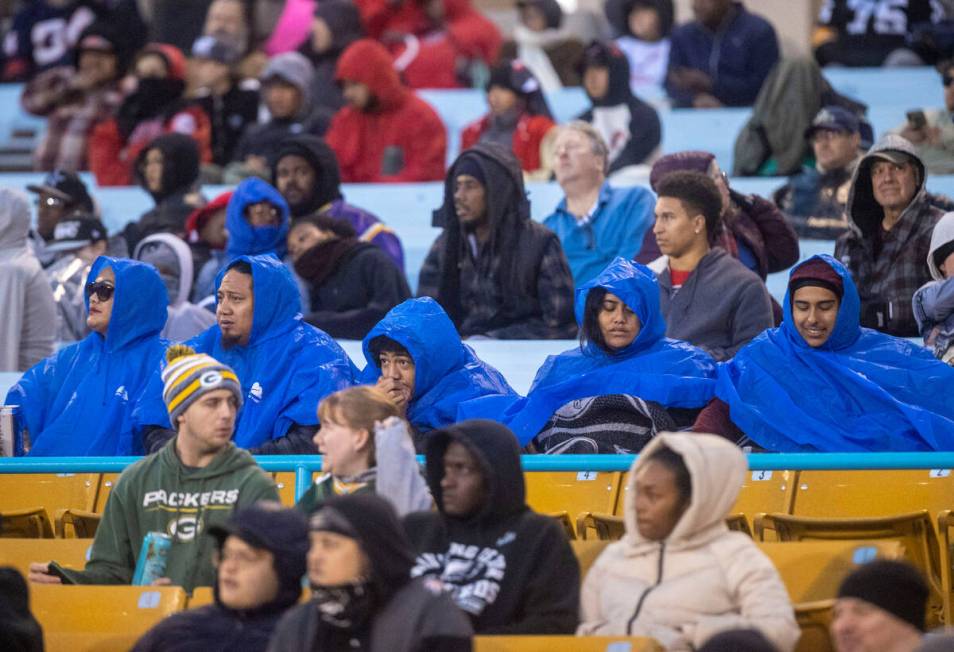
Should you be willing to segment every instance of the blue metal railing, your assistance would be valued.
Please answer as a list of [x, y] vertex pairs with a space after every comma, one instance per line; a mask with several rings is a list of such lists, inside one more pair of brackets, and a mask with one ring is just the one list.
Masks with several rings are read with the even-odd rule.
[[[750, 470], [879, 470], [902, 469], [954, 469], [954, 452], [938, 453], [803, 453], [781, 454], [748, 454], [748, 462]], [[42, 458], [22, 457], [18, 458], [0, 458], [0, 473], [119, 473], [140, 458], [134, 457]], [[572, 472], [586, 471], [607, 472], [628, 470], [637, 456], [631, 455], [526, 455], [521, 458], [524, 470], [532, 472], [557, 471]], [[296, 500], [306, 492], [311, 483], [311, 475], [321, 469], [321, 456], [260, 456], [255, 459], [266, 472], [295, 472], [295, 492]]]

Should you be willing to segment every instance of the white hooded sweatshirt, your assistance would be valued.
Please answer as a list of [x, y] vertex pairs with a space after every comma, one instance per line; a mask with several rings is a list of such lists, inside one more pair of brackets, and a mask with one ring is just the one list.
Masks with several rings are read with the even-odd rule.
[[28, 242], [31, 216], [29, 199], [22, 191], [0, 187], [0, 315], [0, 372], [25, 371], [41, 360], [53, 353], [57, 322], [55, 306], [51, 289], [41, 266]]
[[[738, 496], [747, 467], [743, 454], [734, 444], [714, 435], [662, 433], [644, 449], [631, 469], [625, 501], [625, 536], [608, 547], [595, 562], [582, 585], [580, 635], [647, 636], [655, 638], [669, 650], [684, 651], [698, 648], [715, 634], [729, 629], [752, 628], [759, 630], [783, 652], [792, 652], [800, 635], [788, 594], [774, 566], [747, 535], [729, 531], [723, 521]], [[682, 456], [692, 478], [692, 497], [688, 508], [668, 538], [662, 542], [645, 539], [639, 534], [635, 512], [636, 476], [653, 452], [665, 446]]]

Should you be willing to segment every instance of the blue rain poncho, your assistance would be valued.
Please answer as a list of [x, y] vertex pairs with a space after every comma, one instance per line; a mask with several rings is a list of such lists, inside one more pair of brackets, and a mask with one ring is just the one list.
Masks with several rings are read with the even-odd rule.
[[370, 342], [378, 336], [385, 336], [399, 343], [408, 351], [415, 364], [415, 378], [413, 395], [407, 409], [407, 419], [420, 433], [452, 424], [458, 420], [458, 409], [463, 403], [481, 397], [490, 396], [505, 397], [512, 401], [518, 397], [500, 372], [478, 358], [472, 349], [463, 343], [453, 323], [440, 305], [431, 298], [418, 298], [405, 301], [391, 310], [368, 334], [362, 342], [367, 364], [361, 375], [361, 383], [375, 384], [380, 376], [379, 362], [370, 353]]
[[639, 333], [630, 346], [612, 355], [592, 342], [547, 358], [537, 374], [526, 398], [505, 406], [486, 402], [478, 413], [471, 405], [467, 407], [467, 418], [493, 418], [504, 423], [513, 430], [522, 445], [529, 443], [559, 408], [574, 400], [601, 395], [624, 394], [659, 403], [665, 407], [701, 408], [713, 397], [717, 365], [706, 352], [687, 343], [665, 337], [666, 323], [660, 310], [659, 289], [655, 275], [646, 267], [618, 257], [597, 276], [577, 289], [575, 295], [575, 312], [578, 325], [582, 328], [587, 296], [592, 289], [600, 287], [620, 298], [638, 317], [641, 325]]
[[776, 452], [824, 451], [829, 452], [870, 451], [954, 451], [954, 369], [934, 358], [929, 349], [859, 326], [860, 302], [857, 288], [845, 267], [831, 256], [821, 255], [808, 260], [821, 259], [833, 268], [843, 280], [844, 290], [832, 336], [818, 349], [807, 345], [793, 323], [790, 292], [785, 298], [783, 325], [763, 332], [719, 369], [716, 396], [728, 405], [732, 422], [761, 447]]
[[[286, 201], [276, 188], [259, 178], [251, 177], [242, 181], [236, 188], [226, 207], [226, 228], [228, 232], [228, 238], [226, 246], [226, 257], [229, 262], [240, 256], [246, 255], [251, 256], [271, 253], [283, 259], [287, 250], [286, 238], [289, 230], [290, 211]], [[261, 202], [267, 202], [277, 207], [280, 213], [280, 224], [276, 226], [253, 227], [244, 216], [248, 206]]]
[[[208, 354], [232, 368], [239, 378], [244, 394], [244, 404], [238, 416], [233, 440], [236, 445], [245, 448], [255, 448], [269, 441], [283, 437], [293, 425], [317, 425], [317, 405], [326, 395], [353, 385], [356, 370], [344, 350], [326, 333], [302, 321], [299, 309], [298, 291], [288, 269], [275, 256], [242, 256], [235, 260], [248, 262], [252, 269], [254, 301], [252, 331], [247, 345], [225, 347], [217, 324], [186, 343], [198, 352]], [[150, 385], [142, 415], [136, 415], [139, 423], [170, 428], [168, 414], [162, 399], [162, 380], [156, 373]], [[218, 274], [215, 286], [217, 292], [227, 269]]]
[[101, 256], [93, 264], [88, 279], [94, 281], [104, 267], [111, 267], [116, 277], [112, 312], [106, 336], [94, 332], [29, 369], [7, 395], [6, 404], [20, 406], [18, 416], [20, 423], [28, 429], [32, 445], [30, 456], [95, 456], [140, 455], [144, 452], [141, 440], [134, 435], [138, 429], [133, 417], [135, 407], [142, 398], [152, 371], [159, 368], [167, 344], [159, 337], [167, 318], [167, 292], [155, 267], [136, 261]]

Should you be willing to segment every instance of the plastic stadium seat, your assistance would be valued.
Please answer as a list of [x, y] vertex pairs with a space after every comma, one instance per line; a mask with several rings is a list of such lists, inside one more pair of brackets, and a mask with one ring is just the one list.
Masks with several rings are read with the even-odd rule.
[[194, 587], [192, 594], [188, 599], [188, 608], [191, 609], [208, 605], [214, 602], [213, 586]]
[[278, 472], [273, 474], [273, 478], [277, 485], [281, 502], [285, 506], [290, 507], [295, 505], [295, 472]]
[[876, 559], [902, 559], [905, 554], [904, 545], [897, 541], [870, 540], [866, 541], [832, 541], [758, 542], [759, 549], [772, 561], [783, 580], [793, 603], [809, 602], [836, 598], [838, 588], [845, 577], [861, 565]]
[[954, 528], [954, 510], [943, 510], [938, 517], [938, 528], [940, 536], [941, 568], [942, 591], [945, 599], [944, 610], [945, 621], [949, 626], [954, 618], [954, 579], [951, 578], [954, 571], [954, 555], [952, 555], [952, 544], [954, 544], [954, 537], [952, 537], [952, 528]]
[[46, 649], [76, 652], [99, 652], [127, 650], [149, 629], [165, 617], [183, 609], [186, 603], [186, 595], [181, 587], [96, 586], [32, 585], [31, 590], [31, 605], [33, 613], [43, 628]]
[[55, 537], [60, 538], [93, 538], [102, 518], [102, 513], [89, 512], [82, 510], [67, 509], [57, 511], [55, 521]]
[[741, 514], [747, 517], [750, 527], [756, 515], [762, 513], [791, 513], [796, 484], [797, 472], [793, 471], [748, 471], [737, 500], [730, 513], [734, 515]]
[[592, 565], [606, 547], [611, 542], [606, 540], [594, 540], [574, 540], [570, 542], [571, 546], [580, 568], [580, 578], [582, 582]]
[[923, 470], [825, 471], [803, 471], [799, 473], [791, 511], [776, 510], [800, 516], [823, 517], [858, 517], [881, 516], [906, 513], [923, 509], [932, 514], [932, 518], [944, 510], [954, 508], [954, 476], [949, 469]]
[[573, 522], [569, 514], [565, 511], [550, 513], [549, 515], [558, 521], [566, 534], [568, 539], [572, 541], [576, 539], [576, 534], [574, 528]]
[[830, 636], [830, 630], [834, 600], [825, 600], [816, 602], [804, 603], [794, 605], [796, 619], [801, 631], [801, 636], [794, 652], [835, 652]]
[[926, 510], [890, 516], [859, 518], [819, 518], [794, 515], [772, 514], [757, 518], [755, 532], [757, 539], [766, 541], [766, 531], [774, 531], [776, 540], [784, 542], [814, 540], [850, 542], [873, 539], [895, 541], [903, 545], [906, 559], [921, 570], [931, 587], [931, 597], [929, 603], [929, 623], [936, 624], [941, 620], [943, 611], [951, 602], [944, 596], [941, 576], [939, 543], [931, 517]]
[[105, 473], [101, 476], [99, 489], [93, 511], [99, 514], [103, 513], [110, 494], [120, 474], [112, 473]]
[[85, 567], [89, 548], [92, 544], [92, 539], [65, 539], [1, 538], [0, 543], [0, 563], [14, 567], [27, 577], [30, 562], [43, 562], [54, 560], [66, 567], [74, 569], [81, 569]]
[[54, 516], [57, 510], [72, 508], [91, 512], [95, 505], [100, 479], [99, 473], [81, 474], [0, 474], [0, 536], [19, 536], [52, 537]]
[[613, 513], [620, 490], [621, 473], [617, 472], [602, 473], [592, 472], [526, 472], [525, 477], [527, 497], [527, 504], [537, 512], [552, 514], [562, 512], [569, 514], [577, 514], [585, 512]]
[[473, 639], [473, 652], [663, 652], [664, 648], [653, 639], [645, 638], [610, 637], [538, 636], [478, 636]]
[[[590, 529], [594, 531], [598, 540], [617, 540], [623, 537], [625, 531], [624, 516], [584, 512], [577, 519], [577, 537], [587, 541]], [[752, 533], [744, 516], [740, 514], [726, 516], [726, 524], [729, 530], [743, 533], [751, 537]]]

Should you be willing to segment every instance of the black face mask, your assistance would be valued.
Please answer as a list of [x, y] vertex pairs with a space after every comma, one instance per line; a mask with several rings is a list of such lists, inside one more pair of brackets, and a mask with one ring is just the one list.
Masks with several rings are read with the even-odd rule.
[[373, 607], [372, 591], [369, 583], [361, 582], [358, 583], [328, 587], [312, 586], [312, 600], [319, 612], [319, 616], [322, 621], [332, 627], [345, 630], [357, 630], [362, 628], [372, 615]]
[[169, 105], [181, 98], [185, 85], [182, 80], [166, 78], [145, 78], [139, 80], [136, 91], [129, 96], [123, 103], [118, 112], [117, 119], [122, 134], [127, 137], [139, 122], [146, 120], [161, 114], [168, 109]]

